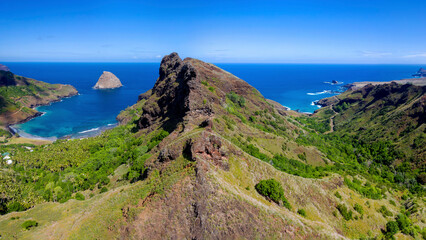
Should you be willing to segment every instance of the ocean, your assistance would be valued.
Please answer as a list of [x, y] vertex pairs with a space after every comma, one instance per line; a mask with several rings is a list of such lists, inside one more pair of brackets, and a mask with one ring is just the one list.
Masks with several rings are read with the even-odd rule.
[[[80, 94], [46, 106], [36, 108], [44, 114], [25, 123], [13, 126], [21, 136], [30, 137], [38, 137], [55, 139], [67, 136], [76, 138], [97, 135], [100, 131], [116, 126], [116, 117], [123, 109], [134, 104], [137, 100], [138, 95], [152, 88], [158, 76], [159, 63], [12, 63], [4, 63], [15, 74], [50, 83], [70, 84], [77, 88]], [[261, 92], [265, 97], [276, 101], [293, 110], [311, 113], [319, 108], [313, 103], [320, 99], [332, 96], [343, 90], [343, 85], [354, 82], [365, 81], [387, 81], [408, 78], [422, 66], [415, 65], [366, 65], [294, 64], [227, 64], [221, 63], [216, 65], [246, 81]], [[106, 90], [96, 90], [92, 89], [103, 71], [109, 71], [113, 73], [120, 79], [124, 86], [118, 89]], [[331, 84], [334, 79], [339, 84]]]

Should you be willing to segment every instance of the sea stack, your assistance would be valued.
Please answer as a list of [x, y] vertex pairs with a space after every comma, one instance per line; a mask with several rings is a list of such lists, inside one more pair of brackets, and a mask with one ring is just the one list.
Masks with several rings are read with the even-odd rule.
[[106, 71], [103, 72], [103, 73], [98, 80], [98, 81], [94, 87], [92, 88], [97, 89], [110, 89], [122, 87], [122, 83], [121, 82], [113, 73]]

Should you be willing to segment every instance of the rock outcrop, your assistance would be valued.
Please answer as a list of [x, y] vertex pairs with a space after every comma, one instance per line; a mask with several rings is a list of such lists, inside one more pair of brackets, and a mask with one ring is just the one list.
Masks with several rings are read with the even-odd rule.
[[109, 89], [118, 88], [123, 86], [121, 82], [113, 73], [106, 71], [103, 72], [103, 73], [98, 80], [98, 81], [94, 87], [92, 88], [97, 89]]
[[2, 64], [0, 64], [0, 70], [3, 71], [10, 71], [10, 69], [6, 66]]
[[196, 59], [188, 58], [182, 60], [177, 53], [172, 53], [163, 58], [160, 68], [159, 77], [152, 90], [139, 96], [139, 101], [147, 100], [142, 109], [143, 113], [138, 122], [139, 128], [146, 128], [151, 127], [160, 122], [167, 128], [174, 129], [176, 124], [183, 121], [191, 125], [198, 126], [207, 119], [218, 113], [223, 113], [226, 106], [227, 94], [234, 93], [244, 98], [247, 104], [256, 106], [246, 109], [274, 109], [260, 93], [246, 82], [227, 72], [213, 65]]

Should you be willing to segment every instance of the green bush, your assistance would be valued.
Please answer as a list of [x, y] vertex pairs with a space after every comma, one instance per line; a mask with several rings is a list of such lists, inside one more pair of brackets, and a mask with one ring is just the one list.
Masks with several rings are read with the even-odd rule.
[[347, 221], [352, 219], [353, 212], [352, 211], [347, 209], [346, 205], [342, 204], [338, 204], [340, 205], [337, 205], [337, 208], [345, 220]]
[[104, 193], [108, 191], [109, 190], [105, 187], [102, 187], [100, 191], [100, 193]]
[[338, 198], [341, 199], [342, 199], [342, 197], [339, 192], [336, 191], [334, 195]]
[[26, 221], [21, 225], [22, 227], [23, 228], [27, 230], [28, 230], [33, 227], [37, 227], [38, 225], [38, 223], [36, 221], [32, 220], [28, 220]]
[[280, 183], [274, 179], [270, 179], [268, 180], [262, 180], [257, 184], [255, 185], [255, 189], [256, 189], [258, 193], [269, 199], [270, 199], [278, 204], [282, 201], [283, 204], [286, 208], [291, 209], [291, 206], [287, 199], [286, 199], [284, 195], [284, 191]]
[[398, 223], [395, 221], [389, 221], [388, 223], [387, 221], [386, 228], [386, 233], [392, 235], [396, 234], [399, 230]]
[[12, 202], [7, 205], [7, 212], [17, 212], [26, 210], [24, 206], [21, 203], [17, 202]]
[[363, 207], [357, 203], [354, 205], [355, 212], [356, 211], [361, 214], [363, 214]]
[[231, 92], [227, 94], [226, 97], [230, 100], [235, 104], [236, 104], [240, 107], [245, 107], [245, 99], [244, 97], [239, 95], [234, 92]]
[[306, 217], [306, 211], [304, 209], [300, 209], [296, 212], [299, 214], [304, 217]]
[[393, 216], [392, 212], [391, 212], [386, 208], [387, 207], [383, 205], [378, 211], [385, 217], [391, 217]]
[[75, 199], [77, 200], [81, 200], [79, 201], [85, 200], [85, 196], [81, 193], [79, 192], [75, 194]]

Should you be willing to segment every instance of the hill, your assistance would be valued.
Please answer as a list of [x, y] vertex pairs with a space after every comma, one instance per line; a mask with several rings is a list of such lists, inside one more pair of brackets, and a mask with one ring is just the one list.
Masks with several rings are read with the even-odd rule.
[[267, 100], [249, 84], [214, 65], [190, 58], [182, 60], [175, 52], [162, 59], [157, 81], [152, 89], [140, 95], [136, 104], [121, 112], [118, 118], [120, 126], [94, 138], [58, 141], [50, 145], [35, 147], [33, 153], [17, 145], [7, 148], [16, 164], [2, 167], [0, 182], [1, 203], [0, 230], [3, 237], [25, 239], [156, 239], [162, 238], [197, 239], [332, 239], [390, 237], [396, 233], [385, 227], [397, 220], [397, 237], [420, 238], [425, 226], [423, 192], [414, 190], [424, 187], [415, 181], [408, 186], [382, 178], [382, 166], [377, 163], [378, 172], [369, 172], [370, 166], [356, 160], [357, 152], [351, 142], [339, 140], [337, 132], [330, 132], [330, 119], [320, 114], [311, 117], [286, 110]]
[[42, 114], [33, 108], [42, 105], [46, 105], [52, 102], [59, 101], [61, 98], [68, 97], [78, 94], [77, 90], [70, 85], [56, 84], [50, 84], [32, 79], [16, 75], [9, 71], [0, 70], [0, 126], [5, 127], [14, 124], [26, 121], [34, 117], [41, 115]]
[[[382, 163], [396, 167], [404, 164], [419, 171], [419, 174], [424, 173], [426, 167], [424, 159], [426, 159], [425, 125], [426, 117], [426, 87], [423, 83], [418, 86], [411, 84], [399, 84], [395, 82], [378, 85], [369, 84], [361, 88], [354, 88], [347, 91], [339, 96], [319, 101], [324, 107], [315, 114], [320, 118], [330, 118], [333, 122], [333, 130], [341, 136], [348, 135], [352, 138], [361, 141], [365, 144], [384, 144], [389, 146], [390, 153], [388, 157], [381, 159]], [[417, 178], [424, 184], [426, 179], [423, 174]], [[395, 157], [391, 156], [391, 152], [395, 152]], [[358, 161], [365, 161], [362, 157]]]

